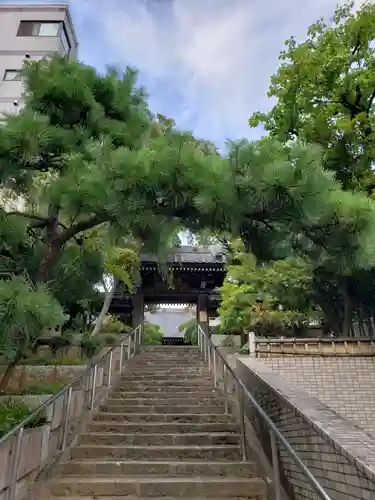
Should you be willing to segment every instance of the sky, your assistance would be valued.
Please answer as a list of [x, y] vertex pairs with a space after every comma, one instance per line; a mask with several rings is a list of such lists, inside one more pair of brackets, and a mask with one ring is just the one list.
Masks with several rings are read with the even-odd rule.
[[[284, 41], [292, 35], [301, 41], [305, 38], [307, 27], [321, 17], [329, 19], [333, 13], [337, 3], [344, 4], [338, 0], [114, 0], [71, 0], [69, 3], [79, 42], [79, 60], [102, 71], [108, 64], [124, 68], [129, 65], [139, 69], [139, 82], [147, 88], [151, 109], [175, 119], [178, 126], [192, 131], [200, 138], [212, 140], [221, 148], [227, 139], [246, 137], [257, 140], [262, 134], [262, 130], [248, 128], [248, 119], [256, 110], [265, 111], [273, 104], [266, 96], [270, 78], [278, 66], [278, 56], [284, 45]], [[30, 1], [0, 0], [0, 4], [11, 3], [30, 3]], [[31, 3], [48, 3], [35, 0]], [[357, 0], [355, 5], [360, 5], [362, 0]]]

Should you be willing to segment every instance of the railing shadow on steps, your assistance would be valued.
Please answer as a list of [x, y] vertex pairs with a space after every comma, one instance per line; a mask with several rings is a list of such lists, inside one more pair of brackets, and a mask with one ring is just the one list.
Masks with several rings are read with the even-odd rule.
[[[140, 352], [141, 338], [141, 325], [134, 330], [124, 336], [106, 352], [90, 361], [85, 371], [81, 373], [78, 377], [38, 407], [25, 419], [0, 439], [0, 498], [6, 500], [14, 500], [28, 497], [31, 484], [46, 479], [53, 468], [66, 454], [67, 450], [75, 444], [76, 439], [95, 408], [100, 404], [115, 380], [123, 373], [126, 362]], [[36, 426], [36, 421], [44, 424]]]
[[[290, 444], [281, 433], [228, 363], [228, 362], [198, 324], [197, 330], [198, 346], [210, 371], [213, 375], [215, 387], [222, 390], [224, 394], [225, 413], [229, 413], [230, 397], [232, 392], [229, 378], [234, 383], [238, 406], [238, 413], [241, 429], [241, 450], [243, 462], [248, 460], [249, 449], [246, 428], [246, 404], [251, 406], [252, 412], [257, 414], [258, 419], [261, 423], [261, 434], [267, 433], [269, 437], [266, 455], [270, 458], [272, 469], [272, 487], [275, 500], [282, 500], [285, 495], [284, 485], [282, 479], [282, 468], [280, 464], [280, 456], [286, 453], [294, 463], [296, 469], [303, 477], [304, 481], [309, 487], [306, 498], [315, 498], [321, 500], [332, 500], [332, 499], [303, 462]], [[294, 498], [293, 491], [289, 491], [290, 495]]]

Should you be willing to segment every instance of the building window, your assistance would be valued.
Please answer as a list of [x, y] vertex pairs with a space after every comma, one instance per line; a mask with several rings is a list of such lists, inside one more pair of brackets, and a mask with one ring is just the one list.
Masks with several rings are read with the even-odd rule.
[[47, 22], [25, 21], [21, 21], [18, 31], [17, 36], [38, 36], [42, 37], [47, 36], [58, 36], [61, 22]]
[[21, 70], [16, 70], [10, 69], [5, 71], [3, 79], [5, 81], [20, 81], [21, 79]]

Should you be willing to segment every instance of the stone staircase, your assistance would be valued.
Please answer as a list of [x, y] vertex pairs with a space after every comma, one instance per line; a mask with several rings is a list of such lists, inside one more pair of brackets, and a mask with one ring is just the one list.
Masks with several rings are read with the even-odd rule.
[[53, 480], [49, 488], [51, 500], [63, 497], [74, 500], [127, 498], [202, 498], [207, 497], [246, 498], [254, 500], [266, 500], [266, 489], [264, 481], [255, 475], [253, 464], [241, 462], [239, 426], [230, 415], [225, 415], [223, 399], [214, 389], [211, 375], [205, 367], [197, 348], [164, 346], [145, 348], [144, 352], [130, 362], [127, 371], [88, 427], [86, 433], [80, 435], [77, 446], [72, 450], [69, 462], [60, 464], [58, 477]]

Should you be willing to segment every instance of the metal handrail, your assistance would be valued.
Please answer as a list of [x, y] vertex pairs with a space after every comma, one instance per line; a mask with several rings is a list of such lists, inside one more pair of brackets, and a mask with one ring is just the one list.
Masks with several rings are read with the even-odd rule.
[[[113, 366], [113, 354], [115, 350], [120, 347], [119, 374], [123, 374], [123, 367], [125, 358], [128, 360], [135, 356], [140, 350], [141, 338], [141, 324], [131, 332], [126, 334], [115, 344], [103, 354], [98, 356], [90, 361], [84, 371], [72, 381], [40, 405], [21, 422], [0, 438], [0, 447], [11, 440], [15, 440], [12, 450], [12, 457], [10, 473], [10, 482], [9, 486], [4, 488], [8, 489], [7, 500], [14, 500], [16, 493], [17, 478], [21, 454], [22, 440], [25, 428], [48, 407], [55, 404], [58, 400], [63, 399], [63, 416], [59, 428], [61, 435], [59, 442], [58, 449], [54, 451], [58, 454], [62, 453], [68, 446], [69, 420], [72, 407], [73, 388], [89, 379], [89, 388], [85, 390], [89, 395], [89, 401], [85, 409], [89, 412], [94, 409], [96, 398], [96, 392], [100, 385], [98, 382], [98, 368], [108, 361], [106, 373], [103, 372], [106, 378], [106, 387], [110, 389], [112, 380]], [[126, 357], [124, 351], [125, 343], [128, 338]]]
[[238, 390], [240, 413], [241, 435], [241, 447], [243, 460], [247, 460], [245, 421], [244, 419], [243, 396], [245, 395], [268, 428], [271, 444], [272, 460], [274, 479], [276, 500], [281, 500], [281, 495], [280, 478], [277, 447], [277, 440], [281, 443], [289, 455], [304, 475], [310, 485], [323, 500], [332, 500], [314, 476], [302, 461], [293, 448], [259, 404], [222, 355], [209, 337], [205, 333], [202, 328], [198, 325], [197, 332], [198, 342], [201, 352], [204, 356], [205, 361], [208, 361], [208, 368], [214, 372], [214, 384], [217, 385], [216, 362], [216, 356], [223, 362], [224, 374], [223, 380], [224, 386], [225, 410], [228, 414], [228, 397], [226, 383], [227, 372], [229, 372], [236, 382]]

